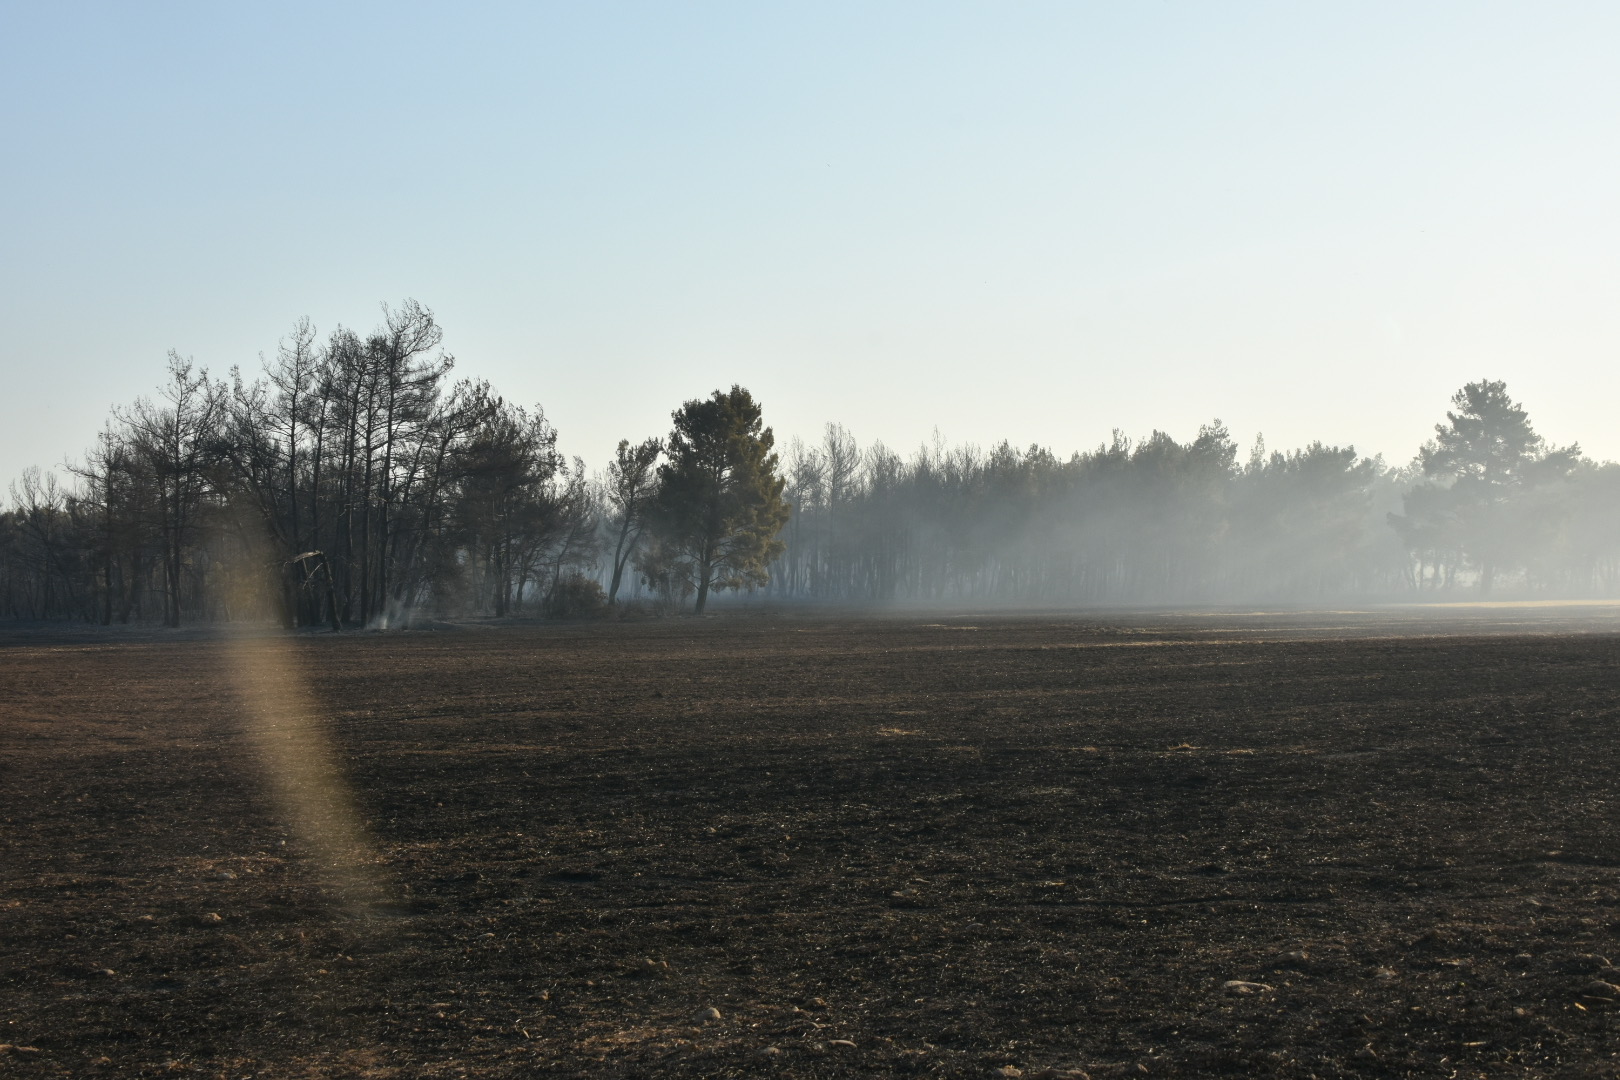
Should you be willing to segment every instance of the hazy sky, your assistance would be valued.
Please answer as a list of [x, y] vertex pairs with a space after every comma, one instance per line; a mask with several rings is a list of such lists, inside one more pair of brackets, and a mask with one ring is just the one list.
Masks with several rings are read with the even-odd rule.
[[1318, 438], [1406, 461], [1466, 380], [1503, 377], [1547, 437], [1620, 459], [1620, 62], [1620, 4], [1365, 3], [721, 4], [444, 5], [36, 4], [0, 0], [0, 479], [83, 452], [112, 404], [154, 389], [171, 346], [216, 370], [255, 366], [300, 315], [369, 330], [382, 302], [414, 296], [437, 313], [461, 373], [489, 378], [511, 400], [542, 404], [569, 451], [602, 465], [618, 438], [662, 433], [680, 401], [738, 381], [754, 391], [779, 435], [815, 437], [827, 419], [908, 452], [938, 429], [949, 441], [1043, 443], [1061, 454], [1160, 427], [1185, 440], [1218, 415], [1246, 445], [1259, 430], [1275, 450]]

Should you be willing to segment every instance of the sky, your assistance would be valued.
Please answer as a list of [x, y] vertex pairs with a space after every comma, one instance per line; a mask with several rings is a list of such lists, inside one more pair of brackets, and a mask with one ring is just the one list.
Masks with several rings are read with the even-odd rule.
[[299, 317], [367, 331], [383, 304], [413, 297], [435, 312], [461, 375], [489, 379], [510, 401], [544, 407], [565, 450], [600, 468], [619, 439], [663, 434], [680, 402], [738, 382], [754, 392], [779, 438], [816, 439], [829, 420], [906, 453], [925, 442], [1042, 444], [1061, 455], [1160, 428], [1185, 441], [1218, 416], [1246, 448], [1258, 432], [1274, 450], [1320, 440], [1407, 462], [1465, 382], [1503, 378], [1548, 439], [1620, 460], [1620, 138], [1620, 5], [1609, 3], [868, 3], [329, 4], [0, 3], [0, 491], [25, 468], [80, 458], [113, 406], [156, 391], [170, 348], [217, 372], [255, 369]]

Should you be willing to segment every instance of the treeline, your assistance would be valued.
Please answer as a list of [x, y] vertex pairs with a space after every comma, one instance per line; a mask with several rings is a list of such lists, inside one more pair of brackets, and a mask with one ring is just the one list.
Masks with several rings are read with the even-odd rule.
[[[366, 337], [340, 327], [322, 341], [306, 320], [297, 325], [256, 380], [235, 371], [220, 380], [172, 352], [160, 396], [116, 409], [68, 486], [36, 468], [25, 472], [0, 520], [0, 617], [126, 623], [275, 617], [289, 625], [386, 626], [430, 614], [579, 615], [605, 611], [626, 581], [670, 607], [694, 598], [700, 612], [712, 588], [761, 588], [788, 514], [760, 410], [742, 388], [685, 403], [668, 438], [624, 445], [605, 477], [593, 479], [580, 459], [565, 460], [543, 411], [511, 404], [482, 381], [450, 379], [454, 364], [431, 311], [407, 300]], [[609, 590], [600, 579], [612, 565]]]
[[840, 600], [947, 601], [1107, 604], [1213, 601], [1232, 597], [1382, 595], [1412, 587], [1409, 558], [1383, 516], [1400, 506], [1401, 475], [1346, 448], [1317, 445], [1289, 454], [1256, 452], [1243, 464], [1228, 431], [1217, 422], [1184, 444], [1159, 431], [1137, 443], [1116, 431], [1108, 444], [1063, 460], [1041, 447], [929, 447], [905, 460], [881, 444], [860, 452], [853, 438], [833, 424], [818, 447], [792, 446], [788, 459], [789, 497], [795, 508], [779, 582], [794, 595]]
[[879, 443], [864, 450], [836, 423], [814, 447], [795, 442], [787, 454], [788, 497], [795, 510], [772, 586], [787, 595], [828, 600], [1102, 605], [1430, 598], [1443, 592], [1486, 594], [1504, 589], [1544, 596], [1613, 596], [1620, 592], [1620, 465], [1592, 463], [1575, 449], [1545, 447], [1500, 383], [1484, 382], [1459, 391], [1453, 412], [1413, 463], [1397, 469], [1347, 448], [1315, 443], [1301, 450], [1267, 453], [1261, 440], [1246, 458], [1218, 420], [1185, 444], [1160, 431], [1136, 443], [1119, 432], [1097, 449], [1061, 460], [1042, 447], [926, 447], [905, 460]]
[[[35, 471], [26, 473], [0, 526], [0, 612], [17, 618], [74, 617], [103, 623], [276, 616], [296, 624], [377, 625], [415, 607], [510, 614], [556, 592], [561, 578], [595, 563], [597, 505], [582, 463], [564, 461], [545, 415], [508, 403], [482, 381], [450, 379], [454, 359], [441, 349], [442, 331], [428, 309], [407, 300], [366, 337], [340, 327], [321, 342], [307, 320], [295, 326], [259, 379], [217, 379], [172, 352], [161, 395], [115, 411], [67, 489]], [[263, 585], [267, 572], [275, 583], [267, 602]]]
[[364, 337], [343, 327], [322, 338], [303, 320], [256, 377], [215, 377], [174, 353], [160, 394], [114, 410], [90, 451], [65, 480], [31, 468], [0, 516], [0, 617], [121, 623], [277, 618], [289, 625], [382, 626], [431, 615], [594, 615], [625, 604], [702, 611], [714, 589], [736, 589], [803, 601], [1110, 604], [1416, 597], [1466, 589], [1609, 596], [1620, 587], [1620, 469], [1544, 443], [1501, 383], [1470, 383], [1414, 462], [1400, 469], [1332, 445], [1240, 457], [1230, 433], [1216, 421], [1185, 444], [1159, 431], [1135, 443], [1119, 433], [1095, 450], [1060, 459], [1044, 448], [929, 446], [905, 458], [880, 444], [863, 447], [839, 425], [779, 456], [758, 404], [740, 386], [683, 404], [668, 435], [624, 442], [599, 474], [559, 454], [557, 435], [541, 410], [508, 403], [485, 382], [457, 378], [432, 312], [407, 300]]

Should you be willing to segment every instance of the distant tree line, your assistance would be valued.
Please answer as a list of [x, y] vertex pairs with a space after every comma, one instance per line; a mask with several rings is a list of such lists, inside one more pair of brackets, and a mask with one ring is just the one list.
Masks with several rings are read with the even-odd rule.
[[1467, 385], [1414, 463], [1399, 468], [1321, 443], [1283, 454], [1258, 447], [1246, 459], [1218, 420], [1185, 444], [1159, 431], [1135, 443], [1119, 433], [1095, 450], [1060, 459], [1044, 448], [928, 446], [905, 458], [879, 443], [864, 447], [836, 423], [812, 446], [794, 439], [783, 460], [757, 402], [739, 386], [684, 403], [666, 436], [624, 441], [599, 475], [562, 456], [543, 410], [510, 404], [483, 381], [458, 379], [432, 312], [406, 300], [366, 336], [341, 327], [324, 338], [299, 321], [257, 378], [216, 378], [173, 352], [160, 394], [114, 410], [91, 450], [67, 474], [27, 469], [0, 517], [0, 617], [117, 623], [276, 618], [291, 626], [384, 626], [429, 616], [589, 616], [625, 606], [702, 612], [715, 590], [741, 590], [789, 601], [1127, 604], [1418, 596], [1508, 588], [1548, 595], [1614, 595], [1620, 585], [1620, 469], [1544, 443], [1498, 381]]
[[947, 600], [1104, 604], [1191, 602], [1270, 595], [1309, 597], [1397, 592], [1409, 584], [1404, 551], [1380, 514], [1399, 505], [1399, 479], [1377, 461], [1357, 458], [1353, 450], [1317, 445], [1293, 453], [1253, 454], [1245, 466], [1227, 430], [1217, 422], [1185, 444], [1159, 431], [1137, 443], [1118, 432], [1098, 449], [1062, 460], [1041, 447], [928, 447], [905, 460], [880, 444], [859, 453], [852, 437], [832, 424], [819, 446], [793, 445], [788, 456], [789, 499], [795, 507], [779, 582], [793, 594], [832, 599]]
[[[306, 319], [295, 326], [256, 380], [235, 371], [220, 380], [172, 352], [159, 396], [117, 409], [67, 485], [36, 468], [25, 472], [0, 520], [0, 617], [161, 623], [275, 616], [290, 625], [387, 626], [420, 613], [511, 615], [589, 613], [615, 602], [628, 567], [665, 602], [695, 601], [701, 611], [711, 589], [762, 586], [787, 512], [759, 408], [741, 387], [682, 407], [669, 438], [625, 446], [603, 480], [593, 479], [580, 459], [564, 459], [545, 413], [506, 402], [484, 381], [450, 379], [454, 365], [430, 310], [406, 300], [365, 337], [341, 326], [322, 341]], [[598, 580], [609, 551], [614, 559], [610, 598]]]
[[1115, 605], [1268, 600], [1310, 602], [1339, 598], [1417, 599], [1460, 590], [1483, 596], [1506, 583], [1519, 592], [1553, 596], [1613, 596], [1620, 591], [1620, 465], [1591, 463], [1575, 448], [1548, 447], [1500, 383], [1485, 381], [1466, 386], [1415, 461], [1402, 468], [1319, 442], [1293, 452], [1266, 452], [1260, 439], [1245, 461], [1227, 429], [1216, 420], [1185, 444], [1160, 431], [1136, 443], [1116, 430], [1110, 442], [1062, 461], [1042, 447], [925, 447], [906, 460], [879, 443], [863, 449], [840, 425], [830, 423], [818, 445], [791, 444], [785, 465], [793, 514], [772, 587], [786, 595], [834, 600], [937, 601]]

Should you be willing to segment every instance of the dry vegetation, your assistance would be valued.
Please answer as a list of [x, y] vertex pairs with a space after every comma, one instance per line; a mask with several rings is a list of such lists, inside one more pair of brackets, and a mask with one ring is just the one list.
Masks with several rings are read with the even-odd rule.
[[[743, 617], [601, 626], [218, 640], [197, 636], [17, 635], [0, 647], [4, 851], [0, 855], [0, 1073], [22, 1076], [414, 1077], [425, 1076], [1613, 1076], [1620, 891], [1615, 776], [1620, 655], [1613, 635], [1562, 633], [1520, 612], [1525, 625], [1401, 625], [1349, 615], [1302, 621], [1259, 616], [1122, 620]], [[334, 748], [381, 880], [333, 877], [287, 804], [321, 769], [275, 780], [244, 695], [303, 678], [283, 707]], [[246, 678], [257, 654], [282, 658]]]

